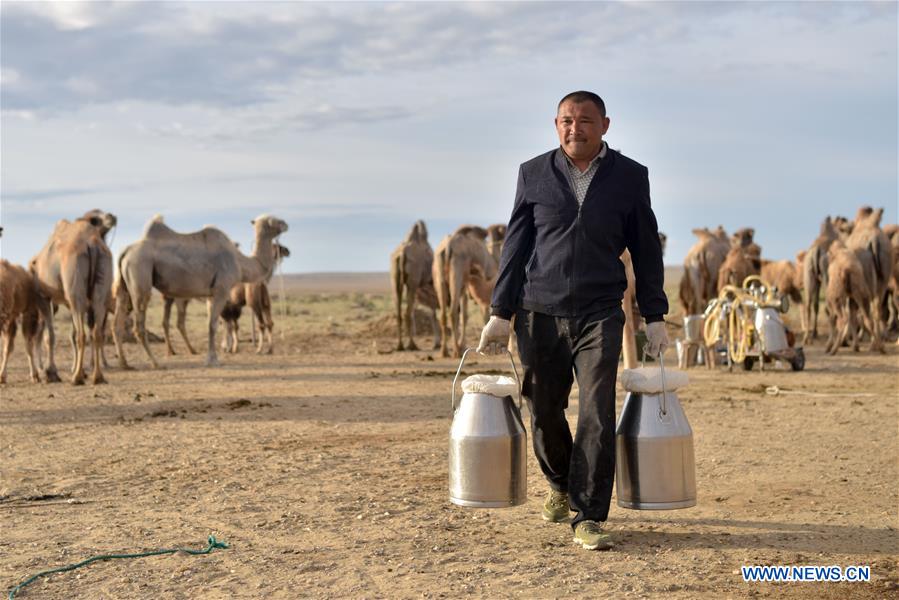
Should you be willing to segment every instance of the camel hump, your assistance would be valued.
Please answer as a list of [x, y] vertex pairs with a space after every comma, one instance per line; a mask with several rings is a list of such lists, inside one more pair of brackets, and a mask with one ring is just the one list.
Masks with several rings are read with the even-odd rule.
[[488, 234], [487, 230], [479, 226], [471, 225], [463, 225], [456, 229], [453, 235], [459, 235], [476, 237], [481, 240], [485, 240], [487, 238]]
[[701, 240], [711, 239], [713, 235], [708, 228], [695, 228], [691, 230], [695, 236]]
[[175, 233], [172, 229], [165, 224], [161, 214], [156, 214], [149, 220], [145, 226], [143, 234], [143, 238], [156, 237]]

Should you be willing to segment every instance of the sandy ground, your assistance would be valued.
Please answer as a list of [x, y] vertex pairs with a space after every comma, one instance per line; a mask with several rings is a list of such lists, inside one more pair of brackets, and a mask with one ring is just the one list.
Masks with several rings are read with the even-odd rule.
[[[587, 552], [573, 545], [569, 524], [545, 524], [538, 515], [546, 487], [532, 455], [528, 465], [529, 502], [507, 510], [471, 510], [447, 502], [447, 451], [451, 382], [457, 363], [428, 351], [392, 353], [393, 337], [383, 335], [388, 298], [378, 294], [318, 294], [293, 297], [282, 320], [274, 356], [256, 356], [245, 341], [240, 355], [223, 357], [220, 369], [203, 368], [201, 355], [163, 358], [164, 370], [152, 371], [136, 345], [125, 347], [137, 371], [108, 370], [109, 386], [27, 384], [21, 339], [0, 401], [0, 583], [7, 589], [39, 571], [109, 552], [135, 552], [175, 546], [203, 547], [210, 533], [232, 546], [205, 556], [178, 555], [105, 562], [38, 580], [19, 594], [21, 598], [146, 598], [448, 597], [881, 598], [899, 595], [897, 523], [897, 348], [890, 347], [886, 356], [844, 351], [832, 358], [811, 347], [806, 371], [726, 372], [691, 371], [691, 385], [679, 395], [695, 432], [698, 507], [670, 512], [639, 512], [613, 506], [608, 526], [619, 542], [611, 552]], [[743, 583], [740, 565], [870, 565], [871, 583]], [[195, 305], [189, 321], [193, 341], [201, 348], [202, 309]], [[467, 372], [506, 368], [501, 360], [479, 358]], [[773, 396], [763, 393], [769, 384], [801, 394]], [[70, 365], [68, 345], [63, 341], [60, 365]], [[150, 323], [159, 323], [157, 302]]]

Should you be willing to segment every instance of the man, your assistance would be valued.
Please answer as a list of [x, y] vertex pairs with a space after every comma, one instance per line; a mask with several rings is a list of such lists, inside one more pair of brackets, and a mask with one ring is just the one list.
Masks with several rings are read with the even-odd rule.
[[[615, 385], [625, 316], [620, 306], [627, 279], [619, 257], [626, 247], [630, 251], [635, 272], [637, 301], [647, 325], [647, 353], [657, 356], [668, 344], [663, 317], [669, 309], [663, 289], [664, 270], [656, 220], [651, 208], [647, 168], [608, 147], [603, 138], [610, 125], [602, 98], [591, 92], [580, 91], [566, 95], [559, 103], [555, 123], [561, 147], [521, 164], [514, 204], [501, 257], [500, 271], [492, 299], [491, 317], [482, 333], [479, 352], [495, 352], [508, 343], [511, 317], [515, 315], [515, 330], [524, 371], [523, 389], [532, 417], [532, 432], [534, 451], [551, 488], [543, 507], [543, 519], [557, 523], [568, 518], [570, 510], [577, 513], [572, 522], [576, 542], [587, 549], [607, 549], [613, 545], [611, 537], [601, 529], [609, 511], [615, 468]], [[573, 439], [564, 414], [574, 374], [579, 386], [578, 426]]]

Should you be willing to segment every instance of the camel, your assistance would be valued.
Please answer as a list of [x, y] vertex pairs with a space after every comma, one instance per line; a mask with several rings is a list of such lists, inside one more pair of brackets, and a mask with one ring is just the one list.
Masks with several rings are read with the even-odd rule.
[[882, 312], [883, 300], [886, 296], [893, 274], [893, 251], [890, 239], [879, 227], [883, 212], [883, 208], [875, 210], [867, 206], [862, 206], [858, 212], [852, 230], [845, 243], [847, 247], [858, 255], [867, 280], [868, 286], [872, 293], [871, 302], [871, 315], [878, 325], [882, 325], [884, 320]]
[[7, 364], [13, 348], [17, 325], [17, 321], [21, 316], [23, 337], [25, 338], [26, 350], [31, 381], [35, 383], [41, 382], [35, 365], [34, 346], [38, 339], [39, 306], [42, 301], [38, 292], [33, 276], [21, 267], [0, 259], [0, 333], [3, 339], [2, 363], [0, 363], [0, 384], [7, 383]]
[[[414, 340], [415, 330], [414, 309], [417, 302], [425, 305], [430, 311], [435, 336], [433, 349], [439, 348], [441, 341], [435, 312], [438, 305], [432, 272], [434, 253], [428, 241], [428, 230], [423, 220], [417, 220], [404, 240], [393, 252], [390, 257], [390, 273], [397, 320], [397, 350], [419, 350]], [[409, 343], [403, 344], [403, 334], [404, 326]], [[405, 295], [405, 312], [402, 306]]]
[[239, 282], [252, 283], [262, 281], [271, 274], [275, 261], [272, 241], [288, 229], [287, 222], [264, 213], [251, 222], [255, 231], [255, 251], [250, 257], [243, 255], [226, 235], [216, 228], [208, 226], [197, 232], [183, 234], [175, 232], [164, 223], [161, 215], [157, 215], [147, 224], [142, 239], [126, 248], [119, 257], [119, 292], [116, 303], [114, 336], [121, 366], [128, 369], [121, 343], [129, 298], [135, 312], [135, 333], [153, 367], [159, 367], [148, 346], [145, 328], [147, 307], [154, 287], [164, 295], [176, 298], [207, 298], [208, 340], [207, 366], [218, 365], [215, 342], [217, 322], [231, 289]]
[[[642, 317], [636, 299], [636, 283], [630, 251], [626, 249], [619, 258], [624, 265], [627, 282], [627, 286], [622, 298], [622, 308], [625, 314], [625, 319], [623, 343], [623, 352], [624, 368], [630, 369], [638, 367], [638, 354], [639, 350], [636, 346], [636, 332], [642, 327]], [[663, 256], [664, 255], [667, 237], [663, 232], [658, 233]]]
[[720, 226], [713, 232], [706, 228], [691, 230], [699, 239], [690, 249], [684, 261], [684, 273], [680, 283], [679, 296], [685, 314], [690, 315], [702, 313], [710, 300], [717, 296], [718, 284], [718, 273], [730, 248], [730, 243], [724, 229]]
[[726, 285], [734, 285], [740, 288], [747, 276], [759, 274], [759, 270], [756, 266], [756, 261], [752, 258], [753, 254], [747, 254], [747, 248], [752, 248], [755, 244], [747, 247], [739, 246], [735, 246], [730, 249], [727, 254], [724, 262], [721, 266], [718, 273], [717, 284], [719, 293]]
[[[220, 347], [227, 352], [238, 353], [238, 323], [243, 307], [247, 305], [249, 297], [251, 306], [258, 319], [261, 314], [266, 320], [260, 327], [262, 333], [268, 327], [269, 337], [269, 349], [267, 353], [272, 354], [273, 346], [271, 335], [272, 322], [271, 315], [271, 305], [266, 283], [261, 282], [249, 284], [239, 283], [230, 290], [228, 299], [220, 315], [225, 325], [225, 333]], [[164, 301], [164, 308], [162, 326], [168, 356], [176, 355], [170, 338], [170, 318], [172, 304], [177, 308], [177, 327], [190, 353], [197, 354], [187, 335], [186, 326], [186, 309], [190, 299], [182, 298], [178, 299], [165, 296]], [[282, 260], [290, 256], [290, 249], [275, 242], [273, 246], [276, 266]], [[256, 353], [262, 353], [262, 341], [261, 339]]]
[[801, 302], [802, 298], [798, 284], [798, 271], [795, 264], [791, 261], [787, 260], [776, 261], [762, 260], [760, 274], [761, 278], [782, 294], [789, 297], [795, 303]]
[[494, 224], [487, 227], [487, 236], [486, 243], [488, 251], [493, 257], [495, 261], [499, 264], [503, 245], [507, 230], [507, 226], [504, 224]]
[[842, 343], [848, 339], [854, 351], [858, 351], [859, 341], [858, 337], [857, 316], [860, 315], [864, 326], [871, 334], [871, 350], [883, 352], [882, 342], [878, 322], [871, 316], [871, 304], [873, 295], [859, 257], [859, 252], [848, 249], [842, 241], [838, 239], [833, 241], [828, 249], [828, 275], [825, 293], [826, 307], [831, 331], [825, 349], [830, 354], [836, 354]]
[[[889, 224], [883, 227], [883, 232], [890, 239], [892, 250], [892, 258], [893, 262], [892, 277], [888, 286], [889, 290], [886, 300], [887, 305], [888, 321], [885, 329], [890, 331], [899, 325], [899, 225], [895, 224]], [[899, 344], [899, 338], [896, 343]]]
[[[273, 354], [273, 322], [271, 314], [271, 300], [268, 289], [267, 280], [263, 282], [244, 284], [244, 299], [245, 305], [249, 305], [252, 311], [259, 330], [259, 337], [256, 351], [257, 355], [263, 353]], [[290, 256], [289, 249], [276, 243], [275, 251], [277, 265], [282, 260]], [[237, 317], [233, 319], [233, 345], [232, 352], [237, 352], [238, 320], [241, 311], [237, 309]], [[269, 349], [265, 350], [264, 341], [267, 337]], [[227, 320], [223, 311], [223, 320]]]
[[801, 271], [802, 284], [805, 294], [801, 314], [803, 333], [803, 344], [807, 344], [818, 338], [818, 330], [817, 326], [819, 310], [819, 298], [822, 290], [827, 288], [828, 268], [828, 251], [833, 241], [841, 237], [831, 217], [827, 216], [821, 226], [819, 235], [806, 252], [803, 259]]
[[87, 329], [92, 332], [92, 384], [106, 384], [101, 368], [107, 306], [113, 280], [112, 256], [102, 237], [115, 220], [113, 215], [100, 216], [89, 214], [72, 222], [62, 220], [58, 222], [52, 235], [41, 251], [30, 261], [30, 270], [37, 281], [39, 292], [47, 301], [41, 303], [41, 315], [47, 331], [48, 361], [44, 376], [48, 382], [59, 381], [54, 354], [55, 339], [52, 304], [65, 304], [71, 312], [75, 329], [76, 347], [72, 383], [78, 385], [85, 384], [84, 361]]
[[485, 241], [488, 236], [487, 230], [476, 226], [461, 226], [450, 236], [446, 236], [440, 243], [435, 251], [433, 267], [433, 279], [440, 307], [441, 355], [445, 357], [449, 356], [447, 337], [449, 326], [453, 343], [453, 356], [457, 358], [461, 357], [467, 322], [467, 289], [482, 308], [488, 311], [498, 272], [498, 264], [488, 250]]

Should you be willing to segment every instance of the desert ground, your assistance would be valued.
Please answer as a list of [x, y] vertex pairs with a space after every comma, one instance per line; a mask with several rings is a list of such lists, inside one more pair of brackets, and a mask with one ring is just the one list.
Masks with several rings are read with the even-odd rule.
[[[286, 302], [275, 301], [276, 345], [273, 356], [257, 356], [249, 346], [249, 313], [242, 318], [241, 352], [220, 356], [223, 366], [205, 369], [202, 355], [190, 356], [175, 331], [176, 357], [166, 357], [162, 343], [151, 347], [165, 368], [151, 371], [138, 345], [125, 345], [134, 372], [109, 368], [105, 387], [29, 383], [21, 338], [11, 363], [8, 384], [0, 388], [0, 582], [7, 590], [35, 573], [100, 554], [136, 552], [175, 547], [203, 548], [210, 533], [231, 546], [204, 556], [173, 555], [103, 562], [39, 579], [18, 593], [18, 598], [435, 598], [440, 597], [521, 598], [874, 598], [899, 597], [897, 491], [897, 403], [899, 348], [890, 344], [886, 356], [843, 349], [834, 357], [824, 356], [821, 342], [807, 348], [807, 368], [800, 373], [781, 368], [762, 372], [690, 369], [691, 384], [678, 394], [694, 430], [698, 500], [696, 508], [666, 512], [634, 511], [613, 506], [608, 526], [619, 542], [611, 552], [588, 552], [573, 545], [570, 525], [543, 523], [539, 511], [547, 488], [532, 455], [528, 462], [528, 503], [511, 509], [477, 510], [453, 506], [447, 499], [447, 449], [452, 378], [458, 363], [432, 351], [396, 352], [386, 275], [288, 277]], [[744, 583], [740, 565], [869, 565], [869, 583]], [[205, 350], [205, 306], [192, 302], [188, 325], [194, 345]], [[507, 361], [479, 356], [465, 367], [467, 373], [505, 371]], [[66, 310], [59, 311], [61, 372], [71, 364]], [[155, 300], [148, 321], [158, 334], [162, 303]], [[467, 339], [473, 344], [481, 321], [474, 315]], [[577, 398], [572, 393], [569, 421], [575, 423]], [[774, 396], [764, 393], [773, 384], [788, 393]], [[679, 336], [677, 309], [669, 334]], [[429, 349], [430, 337], [421, 335], [418, 344]]]

